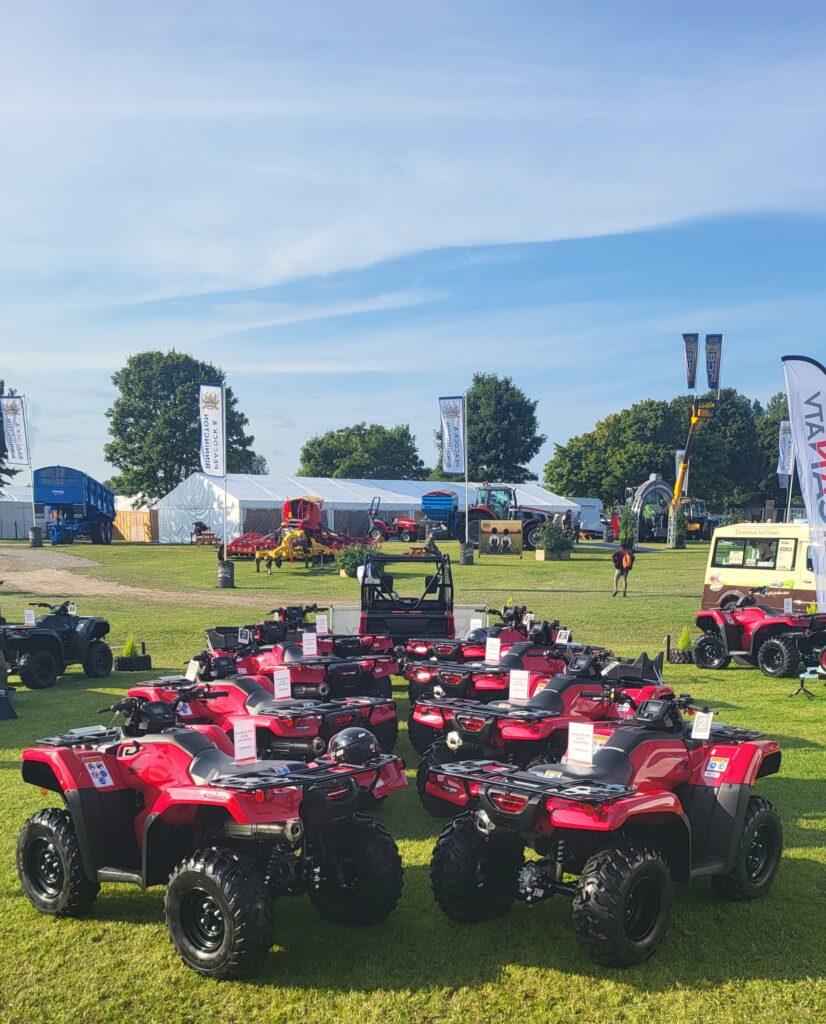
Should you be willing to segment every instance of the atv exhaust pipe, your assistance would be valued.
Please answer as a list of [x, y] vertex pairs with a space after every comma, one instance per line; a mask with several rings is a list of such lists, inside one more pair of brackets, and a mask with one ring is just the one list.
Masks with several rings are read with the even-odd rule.
[[250, 838], [255, 839], [262, 838], [286, 840], [290, 845], [297, 845], [304, 833], [304, 827], [301, 819], [290, 819], [282, 823], [245, 824], [234, 821], [226, 821], [224, 829], [225, 833], [228, 837], [237, 838]]
[[293, 696], [297, 698], [324, 699], [330, 695], [331, 691], [330, 684], [323, 682], [316, 685], [311, 684], [301, 685], [295, 685], [293, 688]]
[[308, 740], [274, 739], [268, 744], [268, 756], [276, 759], [288, 755], [301, 759], [313, 758], [322, 754], [326, 749], [326, 743], [321, 737], [317, 736]]

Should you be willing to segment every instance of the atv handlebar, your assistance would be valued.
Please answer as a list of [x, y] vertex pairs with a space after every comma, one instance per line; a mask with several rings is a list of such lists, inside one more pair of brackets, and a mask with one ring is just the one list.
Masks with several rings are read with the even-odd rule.
[[592, 700], [598, 700], [605, 703], [626, 703], [630, 706], [632, 710], [636, 710], [639, 705], [637, 701], [633, 698], [623, 689], [615, 686], [605, 685], [602, 690], [596, 691], [581, 691], [580, 697]]

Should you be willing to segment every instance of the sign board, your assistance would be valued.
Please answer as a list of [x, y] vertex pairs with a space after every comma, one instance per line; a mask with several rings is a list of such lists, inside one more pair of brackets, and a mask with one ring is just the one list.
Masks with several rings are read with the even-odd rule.
[[784, 615], [793, 615], [793, 599], [790, 597], [785, 597], [783, 604], [783, 609]]
[[70, 603], [68, 606], [68, 614], [73, 616], [77, 614], [77, 605], [74, 603]]
[[316, 617], [315, 625], [316, 629], [316, 634], [321, 635], [325, 635], [329, 633], [328, 621], [328, 617], [326, 613], [319, 613]]
[[472, 617], [470, 620], [469, 630], [473, 630], [480, 629], [484, 628], [482, 618], [476, 617]]
[[256, 740], [256, 723], [253, 717], [245, 716], [233, 718], [234, 754], [234, 759], [236, 764], [248, 763], [257, 759]]
[[489, 664], [498, 664], [500, 659], [501, 645], [501, 641], [499, 637], [487, 637], [485, 649], [485, 662]]
[[252, 641], [252, 637], [250, 629], [242, 626], [238, 631], [238, 645], [249, 645]]
[[529, 693], [530, 673], [526, 670], [511, 670], [509, 681], [509, 692], [508, 699], [511, 701], [527, 701], [529, 698]]
[[276, 668], [273, 673], [274, 697], [277, 700], [292, 698], [290, 670], [286, 668]]
[[557, 631], [556, 642], [561, 644], [565, 643], [569, 643], [571, 640], [571, 631], [568, 629], [561, 629]]
[[481, 520], [479, 524], [479, 554], [503, 556], [510, 555], [518, 555], [521, 559], [523, 548], [523, 524], [521, 520]]
[[694, 719], [691, 735], [692, 739], [707, 740], [710, 736], [713, 717], [713, 712], [697, 712]]
[[198, 681], [201, 668], [199, 661], [191, 659], [187, 667], [185, 675], [186, 680], [190, 682], [196, 682]]
[[35, 626], [35, 613], [33, 609], [24, 609], [24, 626]]
[[304, 657], [314, 657], [318, 656], [318, 638], [316, 633], [304, 631], [302, 635], [302, 646]]
[[593, 764], [594, 731], [594, 724], [590, 722], [571, 722], [569, 726], [568, 741], [567, 761], [578, 765], [589, 766]]

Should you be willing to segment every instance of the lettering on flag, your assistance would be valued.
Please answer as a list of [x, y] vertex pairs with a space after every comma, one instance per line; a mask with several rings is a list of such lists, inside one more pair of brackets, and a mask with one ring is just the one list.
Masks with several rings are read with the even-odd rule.
[[201, 384], [200, 389], [200, 430], [201, 438], [200, 457], [202, 470], [208, 476], [222, 478], [225, 474], [225, 453], [226, 449], [224, 431], [223, 390], [221, 385], [213, 385]]
[[689, 390], [693, 390], [696, 385], [696, 379], [699, 345], [699, 334], [694, 333], [692, 334], [683, 334], [685, 349], [685, 358], [687, 385]]
[[443, 471], [447, 473], [464, 474], [466, 470], [466, 447], [464, 413], [464, 396], [459, 396], [439, 398], [439, 402], [441, 426], [442, 464]]
[[6, 463], [10, 465], [29, 465], [30, 459], [25, 414], [25, 400], [20, 396], [0, 396], [0, 411], [2, 411], [3, 429], [6, 448]]

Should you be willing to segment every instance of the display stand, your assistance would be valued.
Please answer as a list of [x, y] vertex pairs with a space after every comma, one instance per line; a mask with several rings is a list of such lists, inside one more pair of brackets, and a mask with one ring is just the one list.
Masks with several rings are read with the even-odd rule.
[[799, 676], [800, 682], [798, 688], [788, 695], [790, 699], [802, 693], [809, 700], [814, 699], [815, 695], [812, 691], [807, 688], [806, 682], [810, 680], [817, 680], [820, 678], [815, 668], [809, 668]]

